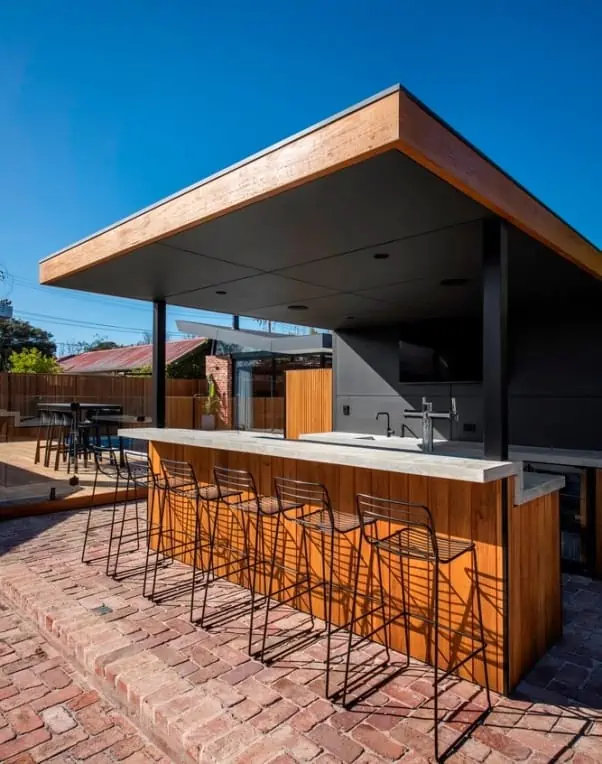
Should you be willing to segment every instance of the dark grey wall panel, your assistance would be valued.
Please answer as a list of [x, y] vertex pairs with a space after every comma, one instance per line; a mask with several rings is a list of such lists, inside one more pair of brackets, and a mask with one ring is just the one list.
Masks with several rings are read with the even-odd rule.
[[[514, 314], [511, 324], [511, 372], [509, 418], [510, 442], [515, 444], [602, 450], [602, 316], [581, 313], [577, 304], [560, 308], [544, 316], [538, 312]], [[433, 401], [435, 410], [449, 411], [451, 395], [456, 397], [460, 422], [452, 424], [451, 437], [461, 440], [482, 440], [481, 384], [404, 385], [399, 382], [397, 331], [394, 326], [337, 334], [335, 340], [335, 427], [340, 430], [373, 433], [384, 432], [385, 423], [374, 421], [379, 410], [389, 411], [395, 432], [399, 434], [404, 408], [419, 408], [422, 394]], [[450, 438], [449, 424], [441, 423], [437, 434]], [[409, 419], [406, 424], [420, 436], [420, 422]], [[350, 415], [343, 415], [343, 406], [349, 406]]]

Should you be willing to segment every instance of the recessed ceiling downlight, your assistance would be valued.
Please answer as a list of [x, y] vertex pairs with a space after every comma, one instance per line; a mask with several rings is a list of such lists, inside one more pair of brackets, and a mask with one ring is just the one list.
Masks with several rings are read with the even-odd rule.
[[228, 293], [224, 290], [216, 290], [215, 294], [218, 295], [225, 295]]
[[384, 260], [389, 258], [389, 254], [384, 252], [378, 252], [373, 255], [373, 258], [377, 260]]
[[303, 311], [308, 309], [308, 305], [298, 304], [293, 304], [288, 306], [288, 310], [295, 311]]

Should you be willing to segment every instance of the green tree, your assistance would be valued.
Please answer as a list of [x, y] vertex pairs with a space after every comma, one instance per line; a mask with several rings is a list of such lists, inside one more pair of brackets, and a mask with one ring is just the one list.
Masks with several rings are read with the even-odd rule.
[[9, 357], [9, 368], [12, 373], [61, 373], [61, 368], [56, 359], [52, 356], [45, 355], [37, 348], [25, 348], [18, 352], [13, 351]]
[[95, 335], [94, 339], [90, 342], [79, 342], [79, 352], [91, 352], [101, 350], [108, 350], [120, 348], [124, 346], [114, 341], [108, 339], [108, 338]]
[[42, 329], [32, 326], [29, 322], [17, 319], [0, 320], [0, 370], [5, 370], [8, 359], [12, 352], [18, 353], [24, 349], [38, 349], [43, 356], [54, 356], [56, 352], [56, 345], [53, 340], [52, 334]]
[[206, 341], [193, 352], [180, 359], [168, 364], [166, 370], [166, 376], [171, 378], [190, 379], [201, 379], [205, 377], [205, 359], [210, 347], [210, 343]]

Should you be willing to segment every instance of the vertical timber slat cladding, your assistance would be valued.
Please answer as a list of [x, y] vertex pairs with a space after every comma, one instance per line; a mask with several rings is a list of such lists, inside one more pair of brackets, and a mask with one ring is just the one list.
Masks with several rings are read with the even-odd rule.
[[550, 646], [562, 636], [561, 572], [560, 565], [559, 493], [555, 492], [522, 505], [509, 508], [509, 606], [510, 684], [514, 687], [520, 678]]
[[286, 438], [297, 439], [301, 434], [315, 432], [327, 432], [332, 430], [332, 407], [333, 403], [332, 390], [333, 384], [332, 369], [305, 369], [286, 371]]
[[[487, 661], [491, 687], [502, 692], [504, 643], [503, 622], [503, 585], [501, 566], [501, 483], [475, 484], [291, 459], [261, 456], [221, 450], [151, 442], [150, 451], [154, 466], [158, 471], [160, 457], [188, 461], [194, 466], [198, 479], [204, 483], [213, 482], [212, 470], [215, 464], [253, 472], [261, 494], [274, 495], [273, 479], [278, 476], [325, 483], [334, 506], [342, 511], [354, 512], [356, 492], [365, 492], [395, 499], [422, 502], [430, 508], [438, 532], [475, 541], [483, 603], [484, 628], [488, 646]], [[442, 628], [439, 651], [440, 665], [444, 667], [457, 663], [472, 647], [472, 637], [477, 637], [477, 619], [472, 602], [474, 581], [469, 556], [465, 555], [451, 564], [441, 566], [439, 609]], [[432, 569], [423, 562], [404, 560], [406, 590], [414, 613], [432, 615]], [[557, 522], [550, 519], [555, 509], [546, 498], [515, 509], [519, 523], [533, 523], [532, 538], [541, 532], [551, 539], [556, 532], [556, 549], [558, 545]], [[349, 584], [359, 538], [356, 534], [348, 539], [337, 540], [334, 559], [335, 579]], [[296, 524], [285, 520], [283, 532], [278, 540], [279, 556], [284, 555], [288, 567], [300, 569], [301, 538]], [[432, 660], [433, 630], [416, 618], [412, 618], [409, 653], [420, 660]], [[391, 557], [384, 574], [384, 584], [393, 609], [401, 609], [401, 582], [399, 557]], [[349, 619], [351, 599], [347, 593], [335, 594], [333, 612], [336, 623], [343, 624]], [[480, 684], [484, 682], [484, 662], [478, 657], [466, 663], [457, 673]], [[234, 546], [242, 545], [241, 528], [225, 512], [218, 533], [234, 540]], [[310, 558], [313, 575], [320, 576], [322, 555], [319, 538], [312, 535], [310, 539]], [[374, 591], [374, 577], [366, 566], [367, 554], [359, 578], [360, 599]], [[191, 521], [182, 519], [193, 514], [190, 506], [170, 513], [184, 534], [192, 533]], [[391, 641], [396, 649], [406, 652], [402, 622], [392, 626]], [[266, 520], [264, 544], [268, 551], [274, 542], [273, 520]], [[308, 611], [307, 594], [301, 591], [291, 604], [304, 612]], [[322, 594], [317, 588], [311, 596], [315, 614], [323, 612]], [[534, 568], [539, 584], [549, 586], [543, 564]], [[552, 612], [544, 627], [554, 635], [558, 621]], [[378, 624], [374, 616], [370, 624], [358, 623], [358, 632], [366, 633]], [[518, 547], [522, 565], [527, 564], [531, 549]], [[278, 572], [277, 590], [286, 582], [291, 583], [290, 575]], [[231, 579], [244, 586], [249, 586], [244, 576], [233, 572]], [[528, 650], [518, 667], [527, 667], [532, 654]], [[523, 640], [524, 632], [512, 632], [509, 637]], [[468, 632], [469, 638], [458, 638], [457, 629]], [[266, 587], [265, 576], [260, 576], [260, 587]], [[202, 523], [206, 530], [207, 520], [203, 512]], [[528, 516], [533, 506], [535, 510], [533, 517]]]

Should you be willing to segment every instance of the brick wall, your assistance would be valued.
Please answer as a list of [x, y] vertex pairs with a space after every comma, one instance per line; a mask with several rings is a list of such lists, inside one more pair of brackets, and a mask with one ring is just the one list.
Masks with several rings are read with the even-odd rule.
[[221, 429], [232, 429], [232, 362], [231, 358], [224, 356], [206, 356], [205, 363], [205, 369], [207, 377], [211, 376], [215, 382], [217, 394], [220, 400], [220, 409], [217, 427]]

